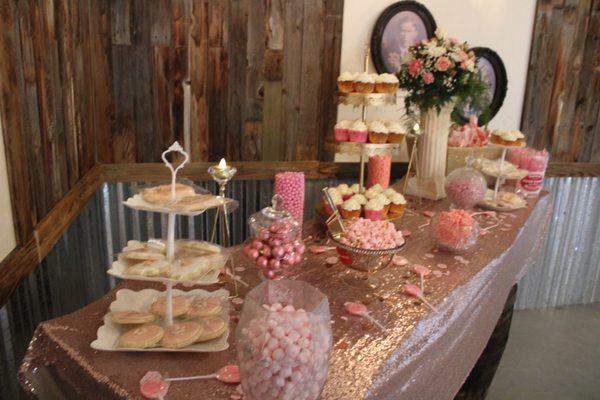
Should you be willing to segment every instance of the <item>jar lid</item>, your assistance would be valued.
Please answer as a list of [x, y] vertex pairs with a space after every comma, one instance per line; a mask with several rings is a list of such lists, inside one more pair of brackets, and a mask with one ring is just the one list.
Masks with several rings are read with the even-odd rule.
[[283, 208], [283, 199], [281, 195], [275, 194], [272, 198], [272, 206], [268, 206], [253, 214], [249, 217], [248, 222], [251, 229], [255, 232], [261, 228], [269, 228], [273, 223], [285, 221], [292, 231], [296, 231], [300, 229], [300, 224], [293, 218], [292, 214]]

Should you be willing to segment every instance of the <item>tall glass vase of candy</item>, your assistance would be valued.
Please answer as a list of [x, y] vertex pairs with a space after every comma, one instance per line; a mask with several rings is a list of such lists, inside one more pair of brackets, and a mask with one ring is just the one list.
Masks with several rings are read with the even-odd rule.
[[250, 216], [248, 220], [250, 231], [250, 237], [243, 247], [244, 254], [259, 268], [259, 274], [263, 277], [269, 279], [278, 279], [291, 271], [292, 267], [300, 265], [306, 248], [301, 235], [301, 224], [292, 217], [291, 213], [283, 209], [283, 198], [277, 194], [272, 197], [272, 206], [264, 208]]
[[[182, 317], [181, 306], [187, 310], [192, 303], [204, 296], [211, 297], [211, 293], [198, 289], [187, 292], [176, 291], [173, 286], [179, 283], [185, 283], [197, 286], [219, 284], [219, 277], [226, 267], [229, 254], [227, 249], [213, 243], [186, 239], [175, 239], [175, 227], [178, 215], [193, 217], [201, 215], [208, 209], [216, 208], [223, 209], [225, 213], [234, 211], [238, 205], [237, 201], [221, 196], [216, 196], [186, 180], [176, 178], [177, 174], [189, 162], [189, 156], [176, 141], [162, 155], [163, 161], [171, 173], [171, 179], [167, 183], [142, 187], [138, 192], [124, 202], [126, 206], [134, 210], [158, 213], [167, 215], [167, 238], [151, 239], [146, 242], [130, 240], [106, 273], [121, 279], [165, 283], [166, 292], [149, 293], [128, 291], [121, 295], [128, 297], [120, 299], [120, 290], [115, 304], [111, 304], [111, 311], [120, 311], [121, 307], [137, 307], [140, 302], [148, 302], [144, 310], [134, 310], [154, 313], [153, 322], [158, 325], [157, 330], [163, 329], [167, 333], [170, 328], [183, 323], [176, 317]], [[122, 346], [123, 341], [116, 340], [123, 331], [123, 326], [114, 323], [115, 319], [106, 315], [104, 320], [105, 324], [98, 330], [98, 339], [94, 342], [98, 350], [132, 350]], [[200, 351], [208, 347], [191, 345], [174, 349], [167, 345], [139, 351]], [[224, 309], [223, 305], [229, 295], [229, 291], [221, 289], [218, 294], [218, 309]], [[170, 153], [174, 153], [176, 158], [181, 160], [177, 166], [166, 158]], [[225, 340], [221, 349], [228, 348]]]

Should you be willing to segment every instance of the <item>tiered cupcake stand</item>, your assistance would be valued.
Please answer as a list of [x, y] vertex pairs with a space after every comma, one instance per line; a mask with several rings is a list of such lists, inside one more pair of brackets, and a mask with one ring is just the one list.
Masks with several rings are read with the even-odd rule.
[[[362, 192], [364, 188], [364, 179], [365, 163], [368, 162], [370, 156], [378, 154], [387, 154], [392, 155], [398, 153], [401, 147], [401, 143], [386, 143], [382, 144], [351, 142], [338, 142], [336, 149], [338, 153], [346, 155], [358, 155], [360, 158], [360, 167], [359, 184]], [[377, 107], [395, 105], [397, 100], [396, 93], [346, 93], [339, 93], [337, 99], [338, 105], [350, 105], [356, 108], [361, 107], [361, 119], [366, 124], [367, 113], [368, 107]], [[370, 51], [368, 47], [365, 51], [364, 70], [367, 74], [369, 71], [369, 61]]]
[[[158, 282], [166, 285], [166, 314], [163, 321], [165, 327], [173, 325], [173, 294], [194, 297], [217, 297], [223, 299], [224, 306], [221, 315], [229, 325], [229, 316], [228, 303], [229, 291], [222, 289], [211, 292], [200, 289], [196, 289], [184, 292], [173, 288], [177, 284], [183, 284], [197, 286], [205, 286], [219, 283], [219, 276], [222, 268], [215, 268], [203, 276], [191, 281], [162, 277], [154, 277], [126, 274], [127, 266], [120, 260], [115, 260], [107, 273], [119, 279]], [[104, 318], [104, 325], [98, 329], [97, 339], [90, 344], [94, 349], [108, 351], [130, 351], [153, 352], [159, 351], [180, 352], [206, 352], [221, 351], [228, 348], [228, 332], [219, 338], [205, 343], [199, 343], [179, 349], [154, 348], [140, 349], [120, 348], [117, 343], [123, 328], [115, 325], [106, 314]], [[189, 212], [174, 209], [167, 206], [160, 206], [145, 202], [138, 193], [123, 202], [128, 207], [135, 210], [168, 214], [167, 237], [165, 245], [167, 261], [175, 261], [175, 224], [177, 215], [195, 217], [205, 212], [206, 209]], [[147, 289], [137, 292], [127, 289], [120, 289], [116, 295], [116, 300], [110, 305], [110, 311], [145, 310], [149, 309], [152, 302], [165, 293], [154, 289]], [[166, 166], [171, 172], [171, 198], [175, 200], [175, 187], [178, 171], [184, 167], [189, 160], [189, 156], [176, 141], [172, 146], [162, 153], [162, 159]], [[217, 214], [224, 220], [227, 213], [234, 211], [238, 205], [237, 201], [223, 197], [222, 190], [219, 197]], [[168, 153], [177, 152], [183, 156], [183, 160], [175, 169], [166, 157]], [[223, 248], [223, 265], [232, 269], [232, 265], [229, 261], [229, 252]], [[234, 277], [233, 271], [228, 271], [228, 275]]]

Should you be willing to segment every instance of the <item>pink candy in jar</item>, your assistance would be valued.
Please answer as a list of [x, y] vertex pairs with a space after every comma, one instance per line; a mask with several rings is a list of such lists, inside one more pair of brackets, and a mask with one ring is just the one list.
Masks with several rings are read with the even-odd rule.
[[517, 191], [527, 197], [538, 195], [542, 188], [549, 157], [548, 151], [544, 150], [539, 151], [529, 148], [524, 148], [520, 149], [514, 149], [510, 151], [508, 159], [511, 163], [515, 164], [518, 168], [523, 169], [528, 171], [528, 174], [517, 183]]
[[276, 194], [273, 198], [273, 207], [267, 207], [249, 217], [249, 224], [252, 236], [246, 243], [243, 248], [244, 253], [255, 265], [261, 269], [265, 277], [272, 279], [278, 278], [286, 270], [293, 265], [301, 263], [306, 247], [301, 237], [301, 228], [297, 221], [293, 219], [289, 213], [281, 208], [282, 197]]
[[301, 281], [280, 280], [264, 282], [250, 292], [246, 298], [237, 332], [237, 345], [242, 387], [247, 400], [316, 400], [319, 396], [326, 379], [332, 341], [330, 314], [327, 297], [311, 286]]
[[446, 178], [445, 183], [445, 190], [447, 196], [455, 207], [466, 209], [472, 208], [484, 198], [487, 190], [487, 184], [483, 175], [472, 167], [473, 157], [467, 157], [467, 166], [452, 171]]
[[295, 220], [302, 224], [303, 220], [304, 208], [305, 186], [305, 177], [303, 172], [280, 172], [275, 175], [275, 183], [274, 192], [282, 197], [283, 201], [282, 205], [284, 209], [290, 212]]
[[371, 187], [376, 184], [379, 184], [384, 189], [389, 186], [391, 169], [391, 155], [374, 155], [369, 158], [368, 167], [368, 171], [367, 186]]
[[470, 248], [476, 243], [479, 236], [479, 226], [476, 220], [467, 212], [463, 210], [457, 209], [438, 213], [431, 222], [431, 229], [432, 235], [437, 245], [443, 249], [453, 252], [459, 252], [464, 251]]

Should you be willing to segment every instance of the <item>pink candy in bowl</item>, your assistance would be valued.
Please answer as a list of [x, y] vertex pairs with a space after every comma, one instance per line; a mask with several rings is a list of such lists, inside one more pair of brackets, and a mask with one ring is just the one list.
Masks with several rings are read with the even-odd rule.
[[237, 347], [242, 386], [246, 400], [315, 400], [319, 397], [327, 376], [332, 339], [330, 314], [327, 296], [305, 282], [284, 280], [265, 281], [247, 294], [237, 332]]

